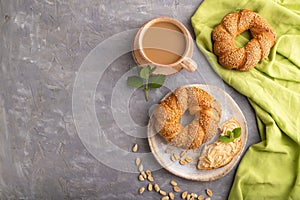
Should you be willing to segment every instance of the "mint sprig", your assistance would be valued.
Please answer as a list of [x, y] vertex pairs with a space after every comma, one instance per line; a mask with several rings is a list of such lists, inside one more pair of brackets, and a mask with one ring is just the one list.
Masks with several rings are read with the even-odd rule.
[[145, 67], [138, 67], [138, 76], [132, 76], [128, 77], [127, 82], [128, 85], [134, 88], [143, 88], [145, 92], [145, 98], [147, 102], [149, 98], [149, 89], [154, 88], [160, 88], [163, 84], [165, 82], [166, 76], [161, 74], [154, 75], [153, 73], [156, 69], [156, 67], [150, 67], [149, 65]]
[[228, 143], [235, 141], [233, 140], [240, 137], [241, 133], [241, 127], [238, 127], [236, 128], [231, 131], [227, 131], [227, 135], [223, 136], [221, 136], [220, 135], [219, 140], [226, 143]]

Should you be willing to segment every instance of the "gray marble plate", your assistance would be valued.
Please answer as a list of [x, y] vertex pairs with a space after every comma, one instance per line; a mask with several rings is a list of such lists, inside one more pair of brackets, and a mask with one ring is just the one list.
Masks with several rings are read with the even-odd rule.
[[[220, 125], [224, 123], [227, 120], [233, 117], [238, 120], [241, 125], [242, 131], [241, 137], [243, 142], [243, 145], [241, 150], [232, 160], [229, 164], [220, 168], [209, 170], [198, 170], [197, 165], [198, 159], [202, 149], [207, 145], [215, 141], [219, 137], [220, 132], [210, 141], [207, 142], [196, 149], [187, 151], [187, 157], [193, 158], [193, 161], [184, 165], [180, 165], [178, 159], [175, 163], [171, 159], [172, 154], [177, 153], [179, 154], [184, 150], [179, 148], [169, 145], [156, 131], [154, 127], [155, 118], [151, 115], [148, 126], [148, 140], [150, 148], [154, 156], [160, 165], [173, 174], [178, 176], [189, 180], [202, 181], [209, 181], [214, 180], [220, 178], [224, 176], [231, 171], [238, 161], [244, 150], [247, 141], [248, 133], [246, 120], [242, 112], [239, 107], [231, 97], [231, 96], [221, 89], [215, 86], [196, 84], [192, 85], [187, 85], [182, 87], [189, 87], [193, 86], [198, 87], [206, 91], [212, 95], [216, 100], [218, 100], [222, 107], [222, 115]], [[172, 153], [166, 153], [166, 148], [172, 148]], [[165, 95], [168, 96], [169, 94]]]

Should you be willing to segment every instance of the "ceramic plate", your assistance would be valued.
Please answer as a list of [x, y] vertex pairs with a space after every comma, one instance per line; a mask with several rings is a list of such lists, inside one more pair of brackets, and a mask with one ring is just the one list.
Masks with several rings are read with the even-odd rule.
[[[207, 142], [196, 149], [187, 151], [187, 156], [192, 158], [193, 161], [184, 165], [180, 165], [178, 159], [175, 163], [171, 159], [172, 154], [175, 153], [179, 154], [184, 150], [170, 145], [164, 140], [164, 138], [157, 133], [154, 127], [154, 119], [153, 115], [151, 115], [148, 126], [148, 140], [150, 148], [154, 156], [161, 166], [170, 172], [180, 177], [191, 180], [202, 181], [209, 181], [217, 179], [224, 176], [231, 171], [238, 161], [244, 150], [247, 140], [248, 133], [247, 130], [247, 124], [244, 116], [238, 105], [236, 103], [226, 92], [219, 88], [215, 86], [196, 84], [192, 85], [187, 85], [182, 87], [190, 87], [192, 86], [200, 88], [206, 91], [212, 95], [220, 104], [222, 108], [222, 114], [221, 119], [219, 125], [223, 124], [227, 120], [233, 117], [238, 120], [241, 125], [242, 130], [241, 137], [243, 142], [241, 151], [235, 156], [229, 164], [220, 168], [209, 170], [198, 170], [197, 167], [198, 159], [200, 155], [202, 149], [207, 145], [217, 140], [220, 133], [220, 130], [218, 133], [212, 140]], [[167, 148], [173, 149], [171, 153], [166, 153]], [[165, 96], [167, 97], [170, 93]]]

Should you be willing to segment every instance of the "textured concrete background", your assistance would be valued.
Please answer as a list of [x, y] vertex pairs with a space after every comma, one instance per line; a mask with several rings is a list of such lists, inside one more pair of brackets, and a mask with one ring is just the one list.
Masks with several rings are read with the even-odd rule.
[[[0, 82], [0, 199], [159, 199], [160, 195], [154, 192], [147, 192], [142, 196], [138, 196], [138, 188], [147, 185], [138, 181], [136, 173], [123, 172], [103, 164], [100, 159], [96, 159], [85, 147], [77, 133], [72, 114], [72, 95], [74, 82], [79, 69], [86, 56], [100, 43], [115, 34], [141, 26], [145, 21], [158, 16], [164, 15], [176, 18], [186, 25], [193, 35], [190, 18], [202, 1], [190, 0], [181, 1], [177, 0], [85, 0], [0, 0], [0, 59], [1, 63]], [[112, 114], [111, 105], [112, 90], [119, 78], [135, 65], [129, 52], [116, 60], [105, 70], [105, 74], [100, 78], [95, 96], [95, 106], [99, 122], [107, 134], [110, 141], [124, 150], [129, 152], [133, 143], [139, 143], [141, 152], [149, 152], [147, 140], [130, 136], [119, 129]], [[196, 61], [204, 63], [195, 73], [179, 72], [192, 83], [206, 83], [222, 86], [236, 101], [244, 113], [248, 123], [249, 135], [247, 146], [259, 140], [254, 113], [246, 99], [221, 81], [206, 62], [199, 50], [195, 48], [194, 57]], [[165, 190], [170, 191], [169, 181], [173, 179], [177, 181], [182, 189], [203, 195], [206, 188], [212, 189], [214, 193], [213, 199], [223, 200], [227, 198], [235, 172], [235, 168], [228, 175], [215, 181], [207, 182], [196, 182], [186, 180], [176, 177], [163, 169], [153, 172], [154, 178]], [[153, 93], [149, 103], [145, 103], [142, 92], [138, 91], [133, 93], [129, 106], [131, 118], [138, 124], [145, 126], [148, 120], [148, 109], [168, 92], [168, 88], [162, 88]], [[176, 76], [170, 76], [167, 81], [176, 80]]]

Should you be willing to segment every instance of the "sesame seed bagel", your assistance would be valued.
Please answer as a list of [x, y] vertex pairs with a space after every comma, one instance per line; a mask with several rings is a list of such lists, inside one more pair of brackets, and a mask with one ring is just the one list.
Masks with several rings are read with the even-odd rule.
[[[217, 132], [219, 122], [221, 118], [221, 107], [217, 100], [212, 97], [209, 93], [197, 87], [190, 86], [192, 87], [180, 87], [166, 97], [158, 104], [153, 113], [155, 120], [155, 129], [169, 144], [185, 149], [194, 149], [199, 147], [203, 143], [213, 138]], [[180, 122], [182, 115], [188, 110], [191, 115], [194, 115], [194, 119], [187, 125], [183, 126]]]
[[[238, 12], [233, 12], [228, 14], [224, 17], [219, 25], [215, 27], [212, 33], [213, 45], [214, 53], [218, 56], [218, 60], [221, 65], [225, 68], [230, 69], [234, 69], [242, 71], [247, 71], [251, 69], [257, 65], [260, 61], [269, 55], [270, 50], [274, 45], [276, 41], [276, 34], [275, 32], [265, 19], [264, 19], [258, 14], [250, 10], [244, 9]], [[237, 48], [235, 44], [235, 38], [240, 34], [248, 29], [253, 37], [243, 48]]]

